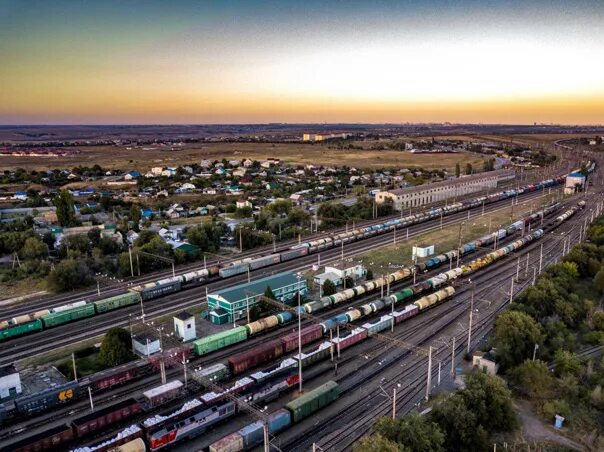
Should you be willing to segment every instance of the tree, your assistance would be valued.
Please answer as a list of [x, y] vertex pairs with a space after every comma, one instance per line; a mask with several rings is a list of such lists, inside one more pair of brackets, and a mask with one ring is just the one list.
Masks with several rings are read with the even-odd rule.
[[60, 225], [65, 227], [74, 226], [76, 222], [74, 210], [74, 203], [73, 198], [70, 193], [66, 190], [62, 190], [53, 200], [53, 204], [55, 205], [56, 209], [57, 218]]
[[36, 260], [37, 259], [45, 259], [48, 255], [48, 247], [46, 244], [36, 237], [30, 237], [26, 239], [24, 244], [19, 253], [20, 257], [24, 259]]
[[474, 372], [466, 375], [465, 381], [466, 387], [459, 394], [465, 401], [467, 408], [476, 415], [478, 420], [487, 432], [491, 433], [503, 431], [510, 431], [516, 427], [516, 419], [513, 407], [511, 394], [504, 380], [496, 376], [490, 376], [480, 372]]
[[88, 231], [87, 236], [93, 247], [97, 246], [101, 237], [101, 232], [99, 228], [93, 228]]
[[461, 174], [461, 170], [460, 165], [459, 163], [456, 163], [455, 170], [455, 174], [456, 178], [459, 178]]
[[509, 378], [515, 392], [527, 397], [537, 399], [542, 399], [551, 397], [555, 386], [555, 381], [548, 368], [545, 362], [538, 360], [534, 361], [526, 359], [523, 363], [510, 370], [509, 374]]
[[540, 344], [542, 340], [542, 334], [540, 326], [534, 319], [527, 314], [517, 311], [509, 311], [500, 315], [495, 322], [495, 331], [493, 339], [493, 345], [496, 349], [496, 354], [499, 364], [504, 368], [509, 368], [522, 362], [533, 354], [534, 344]]
[[582, 368], [582, 364], [580, 356], [569, 351], [560, 349], [556, 350], [554, 359], [555, 363], [555, 370], [556, 374], [560, 377], [570, 375], [578, 376]]
[[378, 420], [375, 426], [375, 432], [386, 439], [396, 443], [406, 451], [413, 452], [421, 452], [428, 451], [435, 452], [444, 451], [445, 437], [438, 425], [427, 418], [420, 415], [415, 411], [404, 417], [394, 420], [387, 417], [383, 417]]
[[373, 435], [364, 437], [353, 446], [353, 452], [400, 452], [401, 450], [397, 444], [385, 438], [378, 434]]
[[366, 275], [366, 280], [368, 281], [373, 279], [373, 271], [370, 269], [368, 269]]
[[598, 271], [594, 277], [594, 284], [597, 289], [603, 294], [604, 294], [604, 267], [603, 265], [599, 271]]
[[267, 286], [264, 293], [264, 296], [273, 300], [275, 300], [277, 299], [272, 290], [270, 286]]
[[101, 344], [99, 355], [100, 361], [108, 367], [114, 367], [132, 360], [131, 346], [131, 338], [129, 332], [122, 328], [118, 327], [113, 327], [107, 331]]
[[466, 165], [465, 174], [467, 175], [471, 175], [473, 170], [472, 164], [471, 163], [467, 163]]
[[48, 276], [47, 281], [50, 289], [56, 292], [61, 292], [86, 286], [92, 282], [92, 277], [89, 269], [84, 263], [73, 259], [66, 259], [61, 262], [52, 270]]
[[133, 229], [138, 232], [139, 231], [139, 227], [141, 216], [141, 211], [140, 206], [136, 204], [132, 204], [130, 208], [130, 219], [133, 223]]
[[335, 284], [330, 280], [326, 279], [323, 284], [322, 287], [322, 292], [323, 296], [328, 296], [336, 293], [337, 291]]

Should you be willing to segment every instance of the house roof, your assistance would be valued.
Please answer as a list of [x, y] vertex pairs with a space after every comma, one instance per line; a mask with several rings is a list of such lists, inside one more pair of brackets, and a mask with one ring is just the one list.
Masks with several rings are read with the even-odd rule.
[[186, 311], [182, 311], [177, 314], [174, 317], [179, 319], [180, 320], [184, 321], [190, 319], [191, 317], [195, 317], [193, 315]]
[[209, 296], [220, 297], [229, 302], [233, 303], [245, 299], [246, 295], [251, 296], [259, 295], [263, 294], [267, 286], [270, 286], [272, 290], [297, 283], [297, 277], [292, 273], [286, 272], [275, 275], [266, 277], [253, 281], [235, 286], [209, 295]]

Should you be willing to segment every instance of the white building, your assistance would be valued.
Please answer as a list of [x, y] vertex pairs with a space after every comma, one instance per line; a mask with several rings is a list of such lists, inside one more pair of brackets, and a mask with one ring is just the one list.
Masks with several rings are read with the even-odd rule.
[[141, 356], [148, 356], [152, 355], [161, 351], [160, 342], [159, 338], [147, 333], [140, 333], [132, 339], [133, 347], [135, 352]]
[[316, 134], [305, 133], [303, 136], [303, 141], [323, 141], [333, 139], [345, 139], [351, 135], [347, 133], [335, 134]]
[[381, 204], [390, 199], [394, 205], [394, 209], [399, 211], [404, 208], [413, 207], [417, 207], [453, 198], [458, 198], [476, 192], [496, 188], [498, 182], [508, 180], [515, 177], [514, 171], [508, 170], [493, 171], [475, 174], [451, 180], [444, 181], [412, 187], [379, 192], [376, 195], [376, 202]]
[[248, 200], [240, 200], [236, 201], [236, 208], [238, 208], [238, 209], [247, 207], [252, 208], [253, 206], [253, 204]]
[[565, 194], [573, 194], [584, 189], [585, 184], [586, 180], [584, 175], [578, 171], [574, 171], [567, 176], [566, 179], [564, 191]]
[[19, 373], [15, 369], [14, 365], [11, 364], [0, 368], [0, 400], [15, 396], [22, 393], [22, 389], [21, 384]]
[[182, 311], [173, 318], [174, 324], [174, 328], [176, 335], [186, 342], [196, 339], [196, 334], [195, 317], [186, 311]]
[[163, 167], [154, 167], [152, 168], [151, 169], [151, 173], [152, 173], [157, 176], [159, 176], [161, 175], [163, 171]]

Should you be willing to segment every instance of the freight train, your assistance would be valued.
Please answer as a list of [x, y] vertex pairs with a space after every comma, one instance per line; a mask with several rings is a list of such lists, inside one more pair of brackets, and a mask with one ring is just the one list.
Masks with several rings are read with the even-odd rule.
[[[306, 418], [315, 412], [337, 400], [340, 393], [339, 384], [330, 381], [290, 402], [283, 408], [270, 414], [267, 421], [267, 430], [270, 435], [275, 435]], [[260, 420], [243, 427], [238, 431], [224, 437], [213, 443], [209, 447], [209, 452], [235, 452], [250, 449], [263, 443], [264, 439], [264, 425]]]
[[[337, 246], [388, 232], [398, 228], [406, 227], [494, 202], [564, 183], [566, 175], [516, 189], [508, 190], [483, 196], [437, 208], [378, 224], [364, 227], [296, 245], [282, 252], [256, 258], [249, 258], [233, 262], [223, 266], [213, 266], [130, 288], [127, 293], [92, 302], [82, 301], [52, 309], [40, 311], [0, 322], [0, 341], [53, 327], [79, 319], [89, 317], [119, 308], [177, 292], [193, 284], [217, 277], [226, 278], [291, 260]], [[595, 168], [589, 161], [588, 168]]]
[[[150, 450], [157, 450], [173, 444], [184, 438], [198, 435], [214, 424], [237, 413], [237, 408], [227, 395], [235, 396], [249, 402], [258, 403], [273, 399], [298, 384], [297, 363], [290, 359], [267, 371], [256, 372], [249, 377], [242, 377], [222, 393], [209, 392], [187, 401], [177, 409], [170, 409], [147, 418], [143, 422], [128, 429], [129, 435], [121, 435], [119, 439], [124, 442], [140, 437], [144, 438]], [[7, 450], [23, 452], [62, 449], [75, 439], [80, 440], [101, 430], [106, 426], [127, 420], [138, 414], [174, 399], [183, 386], [171, 382], [154, 390], [146, 391], [141, 399], [128, 399], [76, 419], [71, 423], [45, 431], [10, 445]], [[101, 441], [107, 446], [116, 447], [116, 441]], [[98, 447], [88, 447], [81, 450], [102, 450]], [[206, 371], [204, 378], [208, 376]]]

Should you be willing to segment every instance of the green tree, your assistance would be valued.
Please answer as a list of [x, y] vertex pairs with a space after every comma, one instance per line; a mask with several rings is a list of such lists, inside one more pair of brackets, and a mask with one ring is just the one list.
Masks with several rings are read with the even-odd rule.
[[56, 209], [57, 218], [60, 225], [66, 227], [72, 226], [76, 225], [76, 222], [74, 210], [74, 203], [73, 198], [70, 193], [66, 190], [62, 190], [53, 200], [53, 204], [55, 205]]
[[495, 322], [495, 331], [492, 341], [496, 351], [497, 360], [503, 368], [507, 369], [522, 362], [532, 354], [535, 344], [540, 344], [542, 340], [542, 335], [540, 325], [531, 317], [523, 312], [515, 311], [509, 311], [500, 315]]
[[467, 163], [466, 165], [465, 172], [466, 175], [471, 175], [473, 170], [472, 164], [471, 163]]
[[136, 204], [132, 204], [130, 208], [130, 219], [133, 223], [133, 228], [135, 231], [139, 231], [139, 227], [141, 216], [141, 211], [140, 206]]
[[322, 292], [323, 296], [328, 296], [336, 293], [337, 291], [335, 284], [330, 280], [326, 279], [323, 284], [322, 287]]
[[398, 444], [406, 451], [413, 452], [435, 452], [444, 451], [445, 437], [437, 424], [426, 417], [423, 417], [415, 411], [404, 417], [394, 420], [387, 417], [383, 417], [378, 420], [375, 426], [375, 431], [384, 438]]
[[569, 351], [560, 349], [556, 350], [554, 358], [556, 375], [560, 376], [560, 377], [568, 375], [578, 376], [582, 369], [582, 362], [580, 356]]
[[86, 286], [93, 281], [90, 271], [84, 263], [73, 259], [67, 259], [57, 264], [47, 277], [47, 282], [51, 290], [55, 292], [62, 292]]
[[378, 434], [362, 437], [353, 447], [353, 452], [401, 452], [401, 450], [397, 444], [385, 438]]
[[539, 360], [533, 361], [527, 359], [522, 363], [509, 371], [509, 380], [515, 392], [529, 398], [540, 399], [551, 397], [555, 388], [555, 379], [551, 374], [545, 362]]
[[594, 284], [596, 288], [600, 291], [600, 293], [604, 294], [604, 267], [603, 265], [599, 271], [598, 271], [594, 277]]
[[373, 279], [373, 271], [370, 269], [368, 269], [366, 275], [366, 280], [368, 280], [368, 281]]
[[36, 237], [30, 237], [25, 240], [25, 242], [19, 253], [20, 257], [24, 259], [36, 260], [37, 259], [45, 259], [48, 255], [48, 247], [46, 244]]
[[131, 351], [131, 338], [129, 332], [122, 328], [118, 327], [113, 327], [107, 331], [100, 346], [99, 357], [100, 361], [108, 367], [113, 367], [130, 361], [133, 357]]
[[454, 395], [442, 403], [436, 405], [430, 415], [430, 418], [437, 423], [445, 435], [446, 439], [446, 449], [449, 451], [480, 451], [487, 450], [488, 440], [488, 434], [485, 428], [481, 425], [476, 413], [469, 409], [462, 397], [457, 397]]
[[270, 286], [267, 286], [264, 292], [264, 296], [273, 300], [275, 300], [277, 299], [272, 290]]
[[456, 163], [455, 170], [455, 174], [456, 178], [459, 178], [461, 174], [461, 168], [459, 163]]

